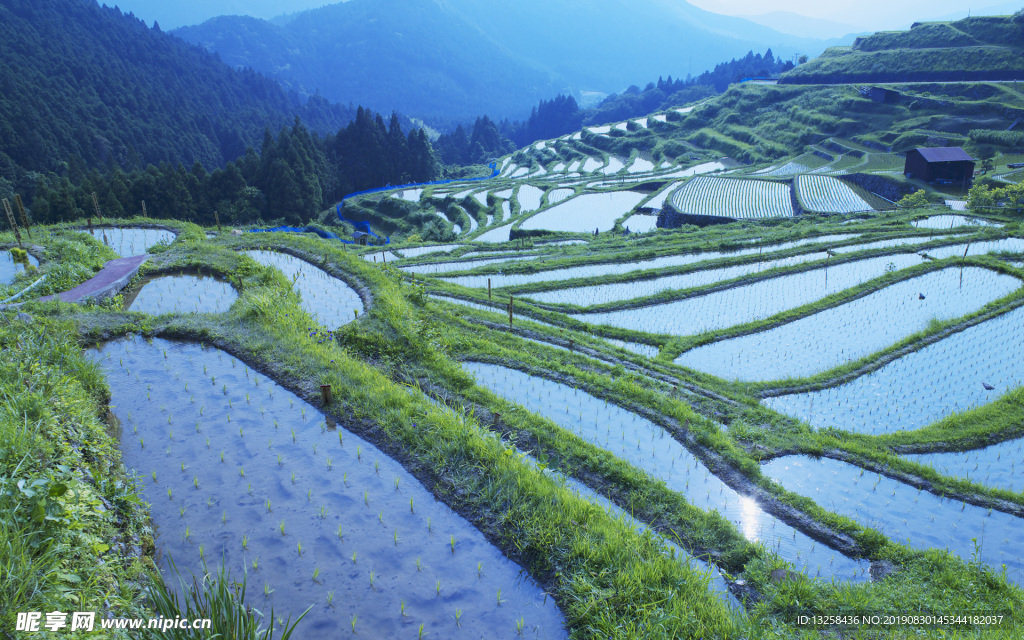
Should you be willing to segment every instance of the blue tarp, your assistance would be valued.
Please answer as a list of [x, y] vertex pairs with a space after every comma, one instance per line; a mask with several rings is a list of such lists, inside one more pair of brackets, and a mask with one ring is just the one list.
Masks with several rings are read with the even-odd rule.
[[[369, 222], [349, 220], [342, 215], [342, 209], [346, 200], [353, 197], [379, 192], [410, 188], [448, 184], [455, 182], [479, 181], [492, 179], [500, 173], [496, 163], [491, 163], [487, 166], [492, 170], [490, 175], [476, 178], [453, 180], [447, 180], [410, 184], [398, 186], [389, 186], [352, 193], [345, 196], [337, 206], [336, 211], [339, 220], [350, 224], [358, 231], [364, 232], [379, 240], [383, 239], [372, 231]], [[316, 233], [320, 238], [337, 240], [347, 244], [355, 244], [354, 241], [343, 239], [332, 233], [310, 227], [280, 226], [266, 229], [253, 229], [249, 232], [277, 232]], [[390, 237], [383, 238], [385, 244], [390, 244]]]

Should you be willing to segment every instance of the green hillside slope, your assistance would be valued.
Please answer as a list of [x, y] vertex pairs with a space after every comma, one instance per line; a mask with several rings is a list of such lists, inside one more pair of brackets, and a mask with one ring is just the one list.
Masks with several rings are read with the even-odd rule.
[[974, 17], [946, 23], [919, 23], [902, 32], [883, 32], [857, 39], [853, 46], [831, 48], [816, 59], [785, 74], [782, 83], [828, 83], [1011, 80], [1024, 79], [1024, 12], [1012, 17]]

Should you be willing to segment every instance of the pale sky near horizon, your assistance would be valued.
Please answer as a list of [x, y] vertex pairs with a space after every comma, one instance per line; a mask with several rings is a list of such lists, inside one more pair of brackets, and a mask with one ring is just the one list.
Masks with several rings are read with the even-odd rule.
[[[978, 14], [983, 14], [986, 7], [1004, 4], [1009, 0], [686, 0], [690, 4], [705, 10], [726, 15], [751, 16], [774, 12], [791, 12], [814, 18], [824, 19], [873, 30], [904, 27], [917, 20], [937, 19], [956, 12], [971, 9]], [[149, 24], [157, 19], [165, 30], [200, 23], [219, 14], [243, 14], [266, 19], [286, 13], [291, 13], [334, 3], [342, 0], [174, 0], [98, 0], [101, 4], [119, 5], [122, 10], [133, 12]]]
[[746, 0], [686, 0], [691, 4], [711, 12], [739, 16], [751, 16], [780, 11], [788, 11], [806, 16], [850, 24], [870, 26], [882, 19], [887, 23], [899, 23], [941, 16], [973, 8], [980, 12], [987, 7], [1001, 4], [999, 0], [976, 0], [966, 2], [961, 0]]

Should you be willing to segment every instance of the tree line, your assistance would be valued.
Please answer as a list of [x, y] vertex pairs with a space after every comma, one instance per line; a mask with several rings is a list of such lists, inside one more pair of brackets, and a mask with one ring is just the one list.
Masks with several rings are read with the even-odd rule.
[[102, 215], [110, 217], [141, 215], [143, 201], [150, 217], [189, 220], [212, 226], [215, 210], [222, 224], [246, 224], [262, 221], [301, 225], [315, 219], [323, 210], [349, 193], [389, 184], [431, 181], [439, 176], [439, 167], [432, 148], [422, 128], [404, 134], [398, 116], [393, 113], [387, 125], [382, 116], [359, 106], [354, 120], [334, 134], [320, 136], [295, 119], [293, 126], [281, 128], [276, 137], [267, 129], [259, 151], [250, 146], [240, 158], [209, 171], [197, 160], [188, 169], [181, 163], [164, 162], [128, 172], [118, 166], [103, 174], [96, 169], [74, 170], [65, 175], [39, 175], [27, 202], [36, 223], [70, 221], [93, 215], [92, 193], [96, 193]]

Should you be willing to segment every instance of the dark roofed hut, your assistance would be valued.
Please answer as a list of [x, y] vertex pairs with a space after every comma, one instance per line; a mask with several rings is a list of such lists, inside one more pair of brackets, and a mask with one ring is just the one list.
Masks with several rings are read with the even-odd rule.
[[975, 160], [960, 147], [940, 147], [936, 148], [919, 148], [909, 151], [906, 156], [904, 173], [911, 178], [916, 178], [929, 183], [936, 182], [948, 184], [961, 184], [965, 190], [971, 186], [975, 167]]

